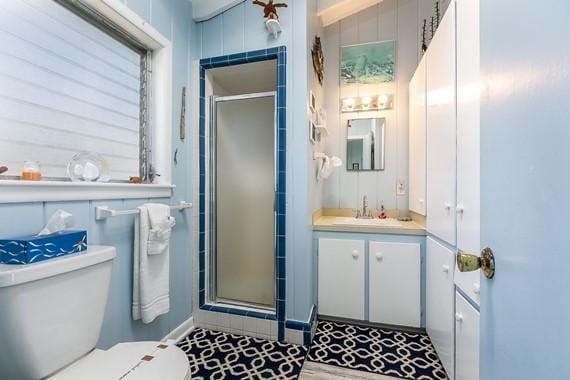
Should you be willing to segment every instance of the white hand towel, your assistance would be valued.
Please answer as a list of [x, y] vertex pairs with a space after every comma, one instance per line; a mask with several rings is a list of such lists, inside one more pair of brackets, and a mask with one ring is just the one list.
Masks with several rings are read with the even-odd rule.
[[143, 323], [151, 323], [156, 317], [169, 312], [169, 239], [174, 220], [170, 215], [170, 206], [161, 204], [146, 204], [139, 207], [139, 215], [135, 222], [133, 273], [133, 295], [132, 312], [134, 320], [142, 319]]

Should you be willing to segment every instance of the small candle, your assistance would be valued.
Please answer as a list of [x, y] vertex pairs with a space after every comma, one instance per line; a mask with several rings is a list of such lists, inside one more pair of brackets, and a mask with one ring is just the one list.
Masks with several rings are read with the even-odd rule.
[[20, 180], [36, 181], [40, 181], [42, 178], [42, 174], [41, 174], [39, 162], [35, 161], [25, 161], [23, 167], [20, 178], [22, 179]]

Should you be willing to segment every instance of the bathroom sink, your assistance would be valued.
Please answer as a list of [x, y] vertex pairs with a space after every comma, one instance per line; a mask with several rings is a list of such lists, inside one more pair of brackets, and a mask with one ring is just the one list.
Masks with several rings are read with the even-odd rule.
[[333, 225], [356, 226], [361, 226], [384, 227], [400, 227], [403, 225], [397, 220], [392, 218], [382, 219], [377, 218], [371, 219], [360, 219], [353, 217], [336, 217]]

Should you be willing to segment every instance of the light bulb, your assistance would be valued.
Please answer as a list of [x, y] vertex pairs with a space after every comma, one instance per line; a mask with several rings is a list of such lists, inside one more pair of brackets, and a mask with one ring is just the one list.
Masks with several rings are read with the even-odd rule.
[[343, 100], [343, 106], [345, 109], [349, 109], [349, 110], [354, 108], [355, 100], [352, 98], [348, 98]]

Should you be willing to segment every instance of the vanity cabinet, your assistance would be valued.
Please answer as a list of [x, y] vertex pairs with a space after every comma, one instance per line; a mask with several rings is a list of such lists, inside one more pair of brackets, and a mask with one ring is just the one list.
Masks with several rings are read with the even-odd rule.
[[454, 339], [454, 298], [455, 292], [453, 276], [454, 272], [455, 256], [454, 252], [428, 236], [427, 240], [426, 287], [426, 329], [450, 379], [453, 379]]
[[416, 244], [377, 242], [370, 241], [369, 249], [369, 322], [416, 327], [421, 327], [421, 302], [420, 298], [421, 280], [420, 268], [421, 264], [420, 245]]
[[455, 9], [455, 2], [451, 2], [431, 43], [427, 52], [427, 161], [427, 231], [452, 245], [456, 243], [456, 124], [456, 102]]
[[382, 324], [404, 326], [420, 328], [424, 326], [422, 318], [423, 304], [421, 294], [425, 278], [422, 269], [422, 257], [426, 238], [422, 235], [389, 235], [361, 233], [333, 233], [321, 232], [316, 235], [318, 252], [316, 256], [318, 296], [317, 303], [319, 315], [365, 321]]
[[320, 314], [328, 316], [364, 320], [365, 282], [365, 242], [360, 240], [336, 239], [322, 238], [318, 240], [318, 305]]
[[427, 86], [426, 66], [428, 57], [426, 53], [422, 58], [414, 75], [409, 84], [409, 188], [409, 209], [414, 212], [421, 215], [426, 216], [426, 132], [426, 84]]

